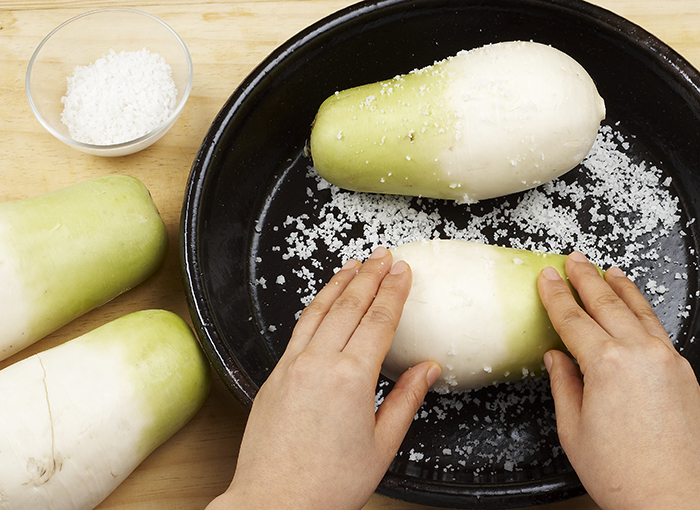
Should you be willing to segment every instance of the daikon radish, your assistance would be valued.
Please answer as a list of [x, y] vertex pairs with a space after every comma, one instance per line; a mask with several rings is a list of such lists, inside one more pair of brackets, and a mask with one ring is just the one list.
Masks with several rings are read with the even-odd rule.
[[143, 281], [159, 267], [167, 252], [168, 238], [166, 229], [146, 188], [139, 180], [124, 176], [109, 176], [85, 182], [40, 196], [0, 204], [0, 321], [0, 359], [6, 358], [90, 310], [103, 304]]
[[538, 275], [545, 266], [552, 266], [564, 276], [565, 256], [507, 248], [460, 240], [434, 240], [410, 243], [391, 249], [395, 261], [404, 260], [411, 266], [413, 274], [412, 287], [391, 347], [383, 366], [383, 374], [394, 380], [409, 367], [430, 359], [442, 365], [442, 375], [432, 390], [442, 393], [460, 392], [493, 384], [543, 374], [543, 354], [550, 349], [565, 349], [551, 323], [539, 297], [537, 286]]
[[587, 71], [568, 55], [552, 47], [539, 43], [514, 41], [490, 45], [463, 52], [435, 64], [389, 80], [365, 85], [335, 93], [320, 106], [313, 125], [310, 140], [310, 151], [316, 171], [326, 180], [342, 188], [359, 191], [431, 197], [469, 203], [522, 191], [551, 180], [574, 168], [590, 151], [605, 113], [605, 105]]
[[175, 314], [160, 310], [148, 310], [127, 315], [68, 342], [20, 361], [0, 371], [0, 509], [63, 510], [89, 510], [98, 505], [157, 447], [179, 430], [200, 408], [208, 393], [210, 381], [209, 366], [189, 326]]

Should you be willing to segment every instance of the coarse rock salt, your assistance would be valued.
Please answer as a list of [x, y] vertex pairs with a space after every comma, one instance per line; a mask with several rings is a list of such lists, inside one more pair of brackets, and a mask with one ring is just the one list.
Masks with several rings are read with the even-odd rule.
[[70, 135], [75, 141], [98, 145], [110, 145], [130, 141], [146, 135], [166, 121], [177, 108], [177, 89], [172, 76], [172, 69], [159, 54], [150, 52], [145, 48], [137, 51], [123, 51], [116, 53], [113, 49], [91, 64], [75, 67], [73, 76], [67, 78], [67, 89], [61, 101], [65, 107], [61, 115], [62, 122], [67, 126]]
[[[377, 194], [357, 193], [340, 189], [325, 181], [310, 167], [307, 177], [317, 182], [310, 187], [318, 192], [330, 192], [330, 198], [319, 203], [315, 215], [288, 216], [281, 228], [287, 228], [286, 246], [279, 247], [283, 253], [283, 260], [297, 260], [310, 270], [308, 277], [314, 279], [313, 268], [320, 269], [325, 265], [315, 258], [319, 249], [334, 254], [341, 263], [351, 258], [365, 260], [378, 245], [390, 247], [409, 242], [439, 237], [468, 240], [536, 251], [564, 253], [574, 250], [582, 251], [601, 267], [620, 266], [634, 281], [649, 271], [649, 266], [641, 265], [640, 261], [658, 259], [656, 245], [678, 226], [680, 215], [677, 198], [670, 193], [671, 177], [663, 177], [660, 169], [644, 161], [636, 163], [622, 150], [620, 140], [627, 139], [607, 124], [600, 129], [596, 142], [581, 166], [583, 180], [554, 180], [516, 196], [506, 198], [491, 211], [482, 213], [462, 205], [468, 219], [466, 225], [457, 224], [429, 205], [435, 201]], [[303, 305], [308, 304], [319, 287], [309, 284], [300, 296]], [[358, 225], [363, 232], [357, 236]]]
[[[575, 249], [585, 253], [601, 267], [618, 266], [634, 279], [654, 283], [640, 286], [648, 295], [657, 298], [653, 305], [664, 303], [662, 294], [674, 295], [673, 282], [679, 285], [695, 278], [697, 268], [657, 250], [672, 236], [683, 235], [678, 198], [671, 192], [672, 179], [651, 163], [634, 160], [626, 153], [631, 142], [609, 125], [602, 126], [593, 149], [571, 177], [548, 182], [537, 188], [493, 202], [493, 207], [455, 205], [459, 218], [450, 217], [451, 205], [409, 197], [350, 192], [329, 184], [309, 166], [305, 178], [316, 195], [308, 198], [314, 209], [300, 214], [289, 212], [284, 221], [264, 225], [271, 231], [283, 233], [281, 245], [272, 248], [292, 270], [286, 282], [292, 292], [296, 285], [301, 306], [307, 305], [323, 285], [322, 271], [351, 259], [365, 260], [378, 245], [389, 247], [435, 237], [461, 239], [533, 250], [564, 253]], [[540, 457], [539, 466], [547, 469], [562, 452], [556, 441], [556, 426], [552, 410], [535, 417], [528, 412], [534, 402], [546, 404], [545, 409], [553, 408], [547, 379], [528, 372], [523, 380], [479, 392], [430, 397], [416, 414], [413, 420], [438, 430], [454, 418], [459, 434], [450, 429], [449, 443], [436, 438], [429, 455], [420, 444], [399, 452], [398, 457], [424, 467], [439, 468], [445, 473], [468, 471], [478, 477], [521, 471], [530, 467], [528, 458]], [[661, 275], [651, 271], [660, 255], [673, 270]], [[692, 312], [690, 304], [685, 300], [672, 313], [686, 319]], [[374, 403], [379, 406], [389, 388], [381, 382]], [[450, 353], [458, 355], [458, 346], [453, 346]], [[687, 248], [689, 255], [695, 255], [691, 246]], [[489, 395], [480, 401], [476, 395]], [[269, 265], [277, 272], [278, 264]]]

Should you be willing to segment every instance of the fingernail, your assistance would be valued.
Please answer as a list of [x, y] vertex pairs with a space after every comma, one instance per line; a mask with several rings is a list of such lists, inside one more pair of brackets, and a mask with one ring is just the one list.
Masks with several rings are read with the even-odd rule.
[[624, 273], [620, 268], [616, 267], [612, 267], [607, 270], [607, 275], [609, 275], [615, 277], [625, 277]]
[[401, 260], [400, 260], [392, 266], [391, 271], [390, 269], [390, 274], [396, 275], [404, 273], [409, 270], [409, 266], [405, 261]]
[[432, 386], [439, 378], [442, 371], [440, 364], [435, 363], [429, 370], [426, 376], [426, 379], [429, 386]]
[[554, 281], [562, 279], [558, 271], [552, 267], [550, 266], [546, 266], [542, 271], [542, 275], [549, 280], [550, 280]]
[[570, 258], [574, 261], [579, 262], [589, 262], [586, 256], [580, 252], [576, 251], [575, 251], [570, 254]]
[[543, 360], [546, 370], [549, 372], [551, 368], [553, 360], [551, 353], [549, 351], [544, 353]]
[[381, 247], [376, 248], [370, 256], [370, 258], [380, 258], [385, 257], [389, 253], [387, 249], [383, 247], [379, 246]]
[[341, 270], [345, 270], [354, 268], [358, 263], [359, 262], [353, 259], [349, 259], [351, 260], [346, 261], [344, 265], [341, 268]]

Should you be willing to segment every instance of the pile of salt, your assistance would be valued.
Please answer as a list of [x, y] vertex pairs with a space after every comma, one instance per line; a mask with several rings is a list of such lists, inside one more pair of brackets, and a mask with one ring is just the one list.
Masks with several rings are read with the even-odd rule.
[[76, 66], [73, 76], [67, 78], [67, 92], [61, 100], [65, 108], [61, 116], [62, 121], [68, 128], [71, 138], [80, 142], [98, 145], [112, 145], [137, 139], [155, 129], [171, 116], [177, 106], [177, 90], [172, 77], [172, 69], [158, 53], [150, 53], [146, 48], [138, 51], [116, 53], [113, 49], [88, 66]]

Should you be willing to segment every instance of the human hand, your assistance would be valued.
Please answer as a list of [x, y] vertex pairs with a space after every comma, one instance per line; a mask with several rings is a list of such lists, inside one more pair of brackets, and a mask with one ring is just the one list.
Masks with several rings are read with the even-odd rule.
[[301, 315], [285, 352], [255, 398], [241, 445], [236, 471], [229, 489], [211, 504], [208, 509], [282, 509], [326, 510], [359, 509], [367, 502], [388, 468], [429, 388], [440, 375], [440, 366], [429, 361], [415, 366], [403, 375], [375, 413], [375, 392], [382, 363], [389, 348], [411, 285], [411, 271], [404, 261], [393, 266], [389, 250], [379, 247], [364, 264], [351, 260], [336, 274]]
[[567, 285], [554, 270], [544, 269], [538, 280], [539, 293], [555, 328], [578, 364], [561, 351], [545, 353], [545, 363], [550, 375], [560, 441], [571, 463], [591, 497], [604, 509], [662, 510], [699, 508], [697, 489], [700, 483], [700, 387], [689, 363], [678, 354], [647, 301], [634, 284], [617, 268], [608, 269], [603, 280], [596, 268], [579, 253], [573, 253], [566, 261], [567, 276], [581, 298], [585, 311], [575, 301]]

